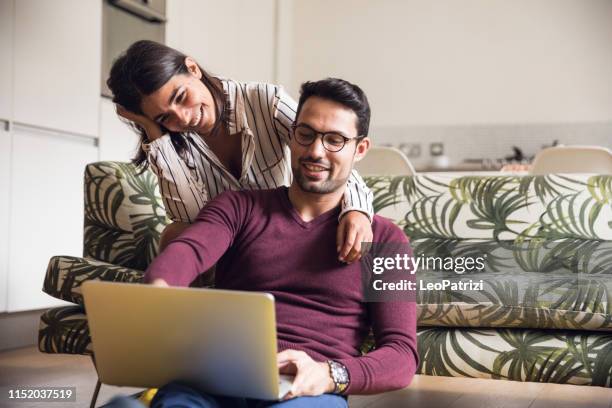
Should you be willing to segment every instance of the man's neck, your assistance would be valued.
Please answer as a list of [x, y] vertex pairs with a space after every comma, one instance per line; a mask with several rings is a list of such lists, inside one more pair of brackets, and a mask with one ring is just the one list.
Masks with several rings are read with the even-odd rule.
[[320, 215], [340, 205], [344, 192], [345, 188], [342, 188], [337, 191], [330, 193], [322, 194], [305, 192], [298, 186], [294, 180], [288, 190], [289, 200], [304, 222], [308, 222]]

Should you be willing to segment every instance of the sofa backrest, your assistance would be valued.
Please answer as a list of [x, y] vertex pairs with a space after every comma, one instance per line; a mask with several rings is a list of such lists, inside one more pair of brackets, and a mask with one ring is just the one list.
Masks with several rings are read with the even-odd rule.
[[[440, 173], [397, 177], [387, 176], [363, 178], [374, 193], [375, 212], [392, 219], [410, 238], [417, 254], [443, 256], [466, 254], [487, 254], [489, 271], [509, 270], [582, 272], [591, 273], [612, 273], [612, 176], [583, 174], [535, 176], [448, 174]], [[157, 253], [160, 234], [168, 221], [158, 189], [157, 178], [150, 170], [140, 171], [131, 163], [98, 162], [87, 165], [85, 172], [85, 191], [84, 256], [127, 267], [144, 270]]]
[[584, 174], [535, 176], [493, 175], [480, 176], [452, 173], [440, 173], [398, 177], [365, 177], [366, 182], [374, 193], [374, 208], [377, 213], [392, 219], [410, 238], [416, 253], [428, 256], [457, 256], [461, 254], [485, 254], [488, 258], [488, 271], [512, 270], [560, 272], [612, 273], [612, 176]]
[[169, 221], [166, 215], [158, 189], [157, 177], [149, 170], [140, 171], [133, 164], [116, 162], [97, 162], [86, 165], [84, 181], [84, 256], [127, 267], [144, 270], [157, 253], [160, 234]]

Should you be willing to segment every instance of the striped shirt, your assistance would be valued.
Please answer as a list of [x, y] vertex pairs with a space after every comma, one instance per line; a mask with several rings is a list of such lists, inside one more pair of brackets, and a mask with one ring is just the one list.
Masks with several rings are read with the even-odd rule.
[[[241, 133], [242, 173], [238, 179], [223, 165], [201, 137], [194, 133], [186, 133], [187, 148], [183, 154], [178, 154], [168, 134], [142, 146], [152, 170], [158, 176], [160, 189], [168, 216], [174, 221], [192, 223], [206, 203], [224, 191], [250, 189], [268, 189], [290, 185], [292, 178], [289, 145], [291, 129], [296, 113], [296, 102], [279, 86], [261, 83], [241, 83], [231, 80], [221, 79], [228, 104], [228, 120], [229, 134]], [[373, 218], [372, 193], [354, 169], [347, 183], [347, 188], [343, 198], [341, 215], [352, 210], [358, 210]]]

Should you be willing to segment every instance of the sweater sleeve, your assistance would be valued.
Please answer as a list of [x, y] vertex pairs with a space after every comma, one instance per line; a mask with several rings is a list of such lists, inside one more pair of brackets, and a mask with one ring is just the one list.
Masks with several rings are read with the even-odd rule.
[[249, 200], [246, 193], [240, 192], [226, 192], [221, 194], [207, 204], [201, 211], [193, 224], [167, 246], [165, 250], [154, 259], [145, 272], [145, 282], [149, 283], [158, 278], [163, 278], [170, 286], [188, 286], [202, 271], [206, 271], [218, 261], [232, 244], [245, 219], [249, 206]]
[[[267, 103], [272, 107], [271, 115], [273, 119], [272, 121], [274, 128], [282, 143], [289, 145], [292, 135], [292, 127], [296, 119], [297, 105], [291, 96], [280, 86], [271, 85], [267, 85], [265, 93], [267, 98], [273, 97], [272, 101]], [[373, 195], [357, 171], [353, 170], [347, 182], [347, 187], [342, 202], [342, 209], [340, 214], [340, 218], [348, 212], [356, 210], [361, 212], [368, 216], [371, 222], [373, 215]]]
[[[410, 384], [418, 366], [418, 359], [416, 329], [416, 304], [414, 300], [404, 301], [386, 301], [369, 303], [368, 309], [375, 340], [375, 349], [363, 356], [342, 359], [337, 360], [347, 368], [350, 382], [345, 394], [373, 394], [403, 388]], [[399, 228], [392, 226], [389, 238], [385, 242], [405, 243], [408, 250], [408, 256], [412, 256], [412, 250], [409, 248], [407, 238]], [[414, 275], [410, 275], [412, 282], [416, 280]]]

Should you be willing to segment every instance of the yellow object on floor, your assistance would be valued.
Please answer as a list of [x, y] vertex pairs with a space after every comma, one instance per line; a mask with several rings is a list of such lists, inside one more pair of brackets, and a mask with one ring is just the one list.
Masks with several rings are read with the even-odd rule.
[[147, 407], [149, 407], [152, 400], [156, 394], [158, 390], [157, 388], [153, 388], [143, 391], [139, 398], [139, 401]]

